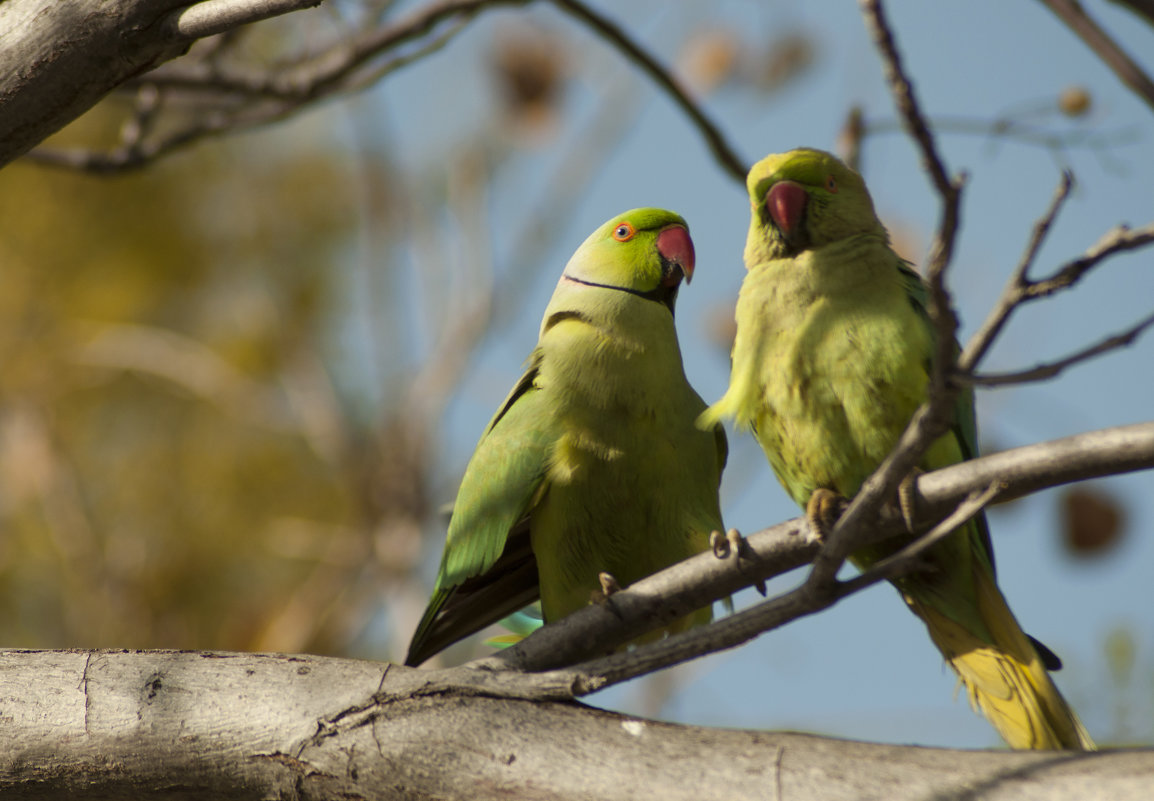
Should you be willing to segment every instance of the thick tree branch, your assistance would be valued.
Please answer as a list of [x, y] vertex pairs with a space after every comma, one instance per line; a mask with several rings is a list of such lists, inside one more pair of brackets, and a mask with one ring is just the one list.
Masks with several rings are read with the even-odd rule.
[[1146, 799], [1154, 760], [1150, 750], [1088, 753], [974, 752], [877, 745], [802, 735], [677, 726], [624, 716], [571, 703], [529, 701], [486, 690], [483, 681], [497, 676], [466, 668], [443, 672], [443, 681], [431, 682], [428, 672], [369, 662], [318, 657], [216, 652], [126, 651], [0, 651], [0, 696], [4, 701], [5, 726], [0, 729], [0, 790], [5, 798], [264, 799], [483, 799], [538, 798], [609, 801], [641, 799], [763, 801], [776, 789], [794, 801], [884, 798], [894, 801], [969, 799], [1045, 799], [1052, 801], [1105, 797], [1120, 801]]
[[45, 2], [41, 0], [6, 0], [0, 4], [0, 26], [5, 44], [0, 49], [0, 166], [12, 160], [83, 113], [117, 85], [134, 76], [185, 52], [190, 41], [169, 36], [162, 25], [170, 12], [188, 3], [184, 0], [128, 0], [105, 4]]

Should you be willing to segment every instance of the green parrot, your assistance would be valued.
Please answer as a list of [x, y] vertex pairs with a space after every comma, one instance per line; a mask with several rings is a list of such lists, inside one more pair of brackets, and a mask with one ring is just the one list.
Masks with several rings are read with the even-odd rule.
[[[895, 446], [915, 410], [926, 399], [936, 336], [927, 316], [927, 286], [892, 249], [861, 177], [831, 154], [809, 148], [766, 157], [751, 169], [747, 181], [752, 215], [744, 256], [747, 271], [736, 308], [737, 329], [729, 389], [698, 421], [707, 428], [725, 417], [754, 432], [781, 484], [819, 525], [832, 498], [850, 498]], [[973, 707], [980, 709], [1012, 748], [1092, 749], [1094, 744], [1051, 680], [1045, 668], [1061, 666], [1053, 653], [1023, 633], [997, 586], [991, 544], [984, 515], [977, 516], [928, 551], [929, 568], [893, 581], [908, 606], [927, 626], [931, 638], [966, 687]], [[974, 457], [978, 450], [972, 391], [960, 394], [953, 428], [930, 446], [918, 467], [928, 471]], [[862, 570], [906, 544], [901, 541], [861, 549], [850, 558]]]
[[[706, 406], [685, 378], [674, 323], [674, 305], [681, 281], [692, 279], [695, 251], [684, 219], [669, 211], [641, 207], [616, 216], [592, 233], [569, 260], [544, 314], [537, 345], [529, 357], [525, 371], [484, 432], [467, 467], [454, 506], [433, 595], [411, 641], [405, 664], [415, 666], [454, 642], [540, 598], [544, 621], [552, 622], [605, 595], [600, 574], [607, 573], [624, 586], [708, 548], [711, 531], [723, 529], [717, 492], [728, 449], [721, 426], [702, 432], [694, 423]], [[661, 631], [674, 632], [711, 620], [708, 606], [672, 623]]]

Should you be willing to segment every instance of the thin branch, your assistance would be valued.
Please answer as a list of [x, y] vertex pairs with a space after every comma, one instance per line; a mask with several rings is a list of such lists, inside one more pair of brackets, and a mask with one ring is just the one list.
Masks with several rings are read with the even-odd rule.
[[[1011, 140], [1044, 147], [1056, 151], [1068, 148], [1085, 148], [1093, 150], [1101, 150], [1136, 141], [1138, 129], [1128, 128], [1106, 132], [1089, 129], [1075, 129], [1064, 131], [1051, 130], [1021, 123], [1009, 118], [987, 119], [942, 115], [927, 120], [937, 134], [971, 135], [994, 139]], [[904, 131], [903, 121], [891, 119], [877, 119], [862, 121], [862, 134], [868, 136]]]
[[1152, 323], [1148, 317], [1127, 330], [1058, 361], [1023, 371], [1001, 374], [974, 375], [973, 371], [1015, 310], [1023, 304], [1074, 286], [1087, 272], [1111, 256], [1154, 243], [1154, 222], [1136, 230], [1120, 226], [1110, 231], [1080, 257], [1064, 265], [1048, 278], [1031, 281], [1027, 274], [1040, 244], [1069, 190], [1069, 177], [1065, 175], [1046, 214], [1036, 223], [1030, 243], [994, 307], [959, 359], [955, 379], [963, 383], [994, 386], [1049, 378], [1078, 363], [1110, 350], [1128, 346]]
[[905, 70], [890, 27], [880, 0], [861, 0], [862, 9], [885, 68], [887, 82], [908, 133], [918, 143], [922, 156], [923, 165], [942, 200], [942, 214], [926, 268], [926, 278], [930, 291], [930, 315], [938, 330], [937, 357], [934, 361], [934, 386], [940, 389], [943, 385], [947, 367], [953, 359], [953, 340], [957, 325], [944, 285], [944, 271], [951, 260], [959, 222], [962, 179], [950, 179], [916, 96], [912, 82]]
[[1107, 258], [1118, 253], [1141, 248], [1154, 242], [1154, 222], [1137, 229], [1132, 229], [1122, 224], [1108, 232], [1082, 256], [1064, 266], [1051, 277], [1033, 282], [1027, 290], [1026, 298], [1031, 300], [1049, 295], [1057, 291], [1071, 287], [1079, 281], [1088, 271]]
[[674, 102], [690, 119], [705, 139], [716, 160], [729, 175], [744, 186], [748, 167], [738, 156], [721, 131], [679, 85], [670, 72], [663, 67], [648, 53], [611, 20], [599, 14], [578, 0], [552, 0], [558, 7], [583, 22], [635, 64], [669, 95]]
[[847, 114], [837, 138], [837, 153], [847, 165], [856, 171], [860, 172], [861, 150], [863, 140], [867, 132], [862, 108], [856, 105], [851, 108]]
[[960, 374], [957, 379], [961, 382], [984, 386], [1003, 386], [1043, 380], [1055, 377], [1070, 367], [1089, 360], [1110, 351], [1130, 346], [1147, 329], [1154, 325], [1154, 313], [1126, 330], [1076, 352], [1062, 359], [1038, 365], [1026, 370], [1003, 373], [975, 374]]
[[949, 197], [956, 190], [937, 152], [933, 134], [925, 120], [915, 95], [912, 83], [905, 71], [890, 27], [880, 0], [861, 0], [862, 9], [876, 46], [883, 60], [887, 80], [905, 128], [919, 145], [923, 156], [923, 165], [929, 174], [936, 189], [943, 198]]
[[995, 306], [988, 315], [981, 328], [971, 339], [963, 355], [959, 358], [957, 368], [962, 373], [970, 372], [984, 356], [1005, 325], [1014, 309], [1020, 304], [1023, 290], [1029, 283], [1028, 272], [1057, 215], [1068, 196], [1073, 184], [1073, 175], [1065, 170], [1047, 211], [1034, 225], [1030, 240], [1017, 266], [1011, 275]]
[[1085, 12], [1081, 3], [1076, 0], [1040, 0], [1080, 38], [1081, 38], [1124, 83], [1154, 110], [1154, 82], [1132, 58], [1090, 17]]
[[930, 531], [914, 540], [895, 553], [880, 560], [860, 575], [841, 584], [842, 590], [847, 594], [869, 586], [881, 580], [891, 580], [907, 573], [917, 566], [918, 557], [980, 512], [996, 498], [1005, 488], [1004, 482], [994, 481], [983, 490], [972, 492], [957, 506], [953, 512], [933, 527]]

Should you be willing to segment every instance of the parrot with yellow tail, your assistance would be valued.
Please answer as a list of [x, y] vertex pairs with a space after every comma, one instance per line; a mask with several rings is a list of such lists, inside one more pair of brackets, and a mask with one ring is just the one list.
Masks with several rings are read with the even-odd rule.
[[[927, 397], [936, 336], [927, 314], [927, 285], [891, 247], [861, 176], [831, 154], [810, 148], [769, 156], [754, 165], [747, 178], [752, 217], [744, 253], [746, 270], [736, 309], [737, 328], [728, 392], [698, 420], [706, 428], [731, 418], [739, 428], [752, 429], [780, 482], [812, 521], [820, 524], [832, 497], [851, 498], [894, 447], [916, 409]], [[1095, 745], [1046, 672], [1061, 665], [1054, 654], [1022, 631], [997, 586], [991, 542], [984, 514], [978, 514], [926, 552], [927, 568], [892, 581], [911, 610], [924, 622], [933, 641], [965, 687], [972, 705], [983, 713], [1010, 747], [1018, 749], [1093, 749]], [[947, 466], [978, 455], [972, 390], [960, 393], [952, 429], [930, 445], [918, 467], [926, 471]], [[909, 537], [861, 549], [849, 557], [862, 570], [907, 544]]]

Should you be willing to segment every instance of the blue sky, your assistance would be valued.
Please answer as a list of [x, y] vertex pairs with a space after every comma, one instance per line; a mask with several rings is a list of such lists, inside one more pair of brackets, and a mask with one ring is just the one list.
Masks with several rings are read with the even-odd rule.
[[[548, 221], [556, 245], [517, 292], [497, 299], [502, 326], [485, 342], [447, 414], [441, 442], [446, 500], [486, 420], [515, 380], [536, 336], [540, 317], [564, 261], [590, 230], [617, 212], [639, 205], [667, 206], [686, 216], [698, 250], [696, 279], [679, 296], [678, 325], [689, 379], [708, 402], [722, 395], [728, 376], [728, 360], [709, 335], [711, 317], [731, 306], [742, 277], [741, 253], [748, 219], [744, 190], [713, 162], [701, 139], [672, 104], [617, 55], [545, 4], [529, 15], [566, 37], [576, 71], [556, 131], [497, 174], [484, 200], [493, 260], [498, 277], [523, 245], [516, 237], [550, 188], [548, 178], [579, 147], [606, 91], [631, 95], [627, 133], [591, 167], [588, 183], [558, 219]], [[592, 701], [610, 708], [711, 725], [803, 730], [880, 741], [966, 747], [996, 746], [997, 735], [955, 695], [955, 679], [891, 588], [881, 585], [837, 607], [675, 672], [677, 690], [656, 710], [651, 699], [663, 686], [637, 682], [602, 693]], [[1094, 101], [1087, 119], [1039, 118], [1051, 130], [1126, 134], [1107, 154], [1072, 148], [1059, 157], [1079, 181], [1037, 262], [1038, 275], [1079, 254], [1117, 223], [1143, 224], [1154, 220], [1154, 111], [1137, 99], [1041, 3], [899, 1], [886, 6], [927, 114], [988, 120], [1051, 101], [1068, 85], [1086, 86]], [[1154, 536], [1154, 481], [1148, 472], [1101, 483], [1125, 503], [1129, 526], [1123, 546], [1097, 561], [1072, 561], [1060, 548], [1055, 492], [1046, 492], [990, 515], [1001, 585], [1021, 623], [1066, 660], [1057, 681], [1097, 738], [1114, 736], [1118, 704], [1131, 708], [1130, 737], [1154, 742]], [[854, 4], [635, 0], [614, 5], [616, 19], [667, 63], [674, 61], [690, 25], [729, 26], [752, 48], [794, 29], [816, 41], [817, 61], [805, 76], [772, 96], [741, 86], [723, 87], [705, 98], [704, 105], [747, 162], [799, 145], [832, 149], [849, 105], [861, 104], [869, 120], [894, 117], [877, 56]], [[959, 242], [950, 278], [966, 339], [995, 299], [1059, 179], [1059, 159], [1039, 146], [973, 136], [941, 135], [939, 141], [950, 170], [968, 172]], [[387, 131], [393, 154], [438, 176], [438, 154], [488, 125], [490, 93], [481, 65], [493, 30], [518, 16], [510, 11], [485, 15], [439, 54], [406, 70], [339, 113], [365, 137]], [[1154, 335], [1047, 383], [979, 392], [979, 419], [984, 441], [1005, 448], [1152, 417]], [[1072, 292], [1036, 304], [1016, 315], [984, 367], [1008, 371], [1060, 356], [1135, 322], [1154, 308], [1154, 248], [1105, 263]], [[918, 260], [925, 254], [940, 208], [909, 140], [899, 133], [869, 138], [862, 168], [884, 222], [913, 240]], [[750, 439], [734, 435], [722, 497], [727, 524], [749, 532], [797, 514]], [[1154, 32], [1108, 2], [1087, 2], [1086, 8], [1153, 72]], [[1111, 685], [1102, 650], [1107, 632], [1122, 625], [1138, 642], [1138, 685], [1123, 692]]]

